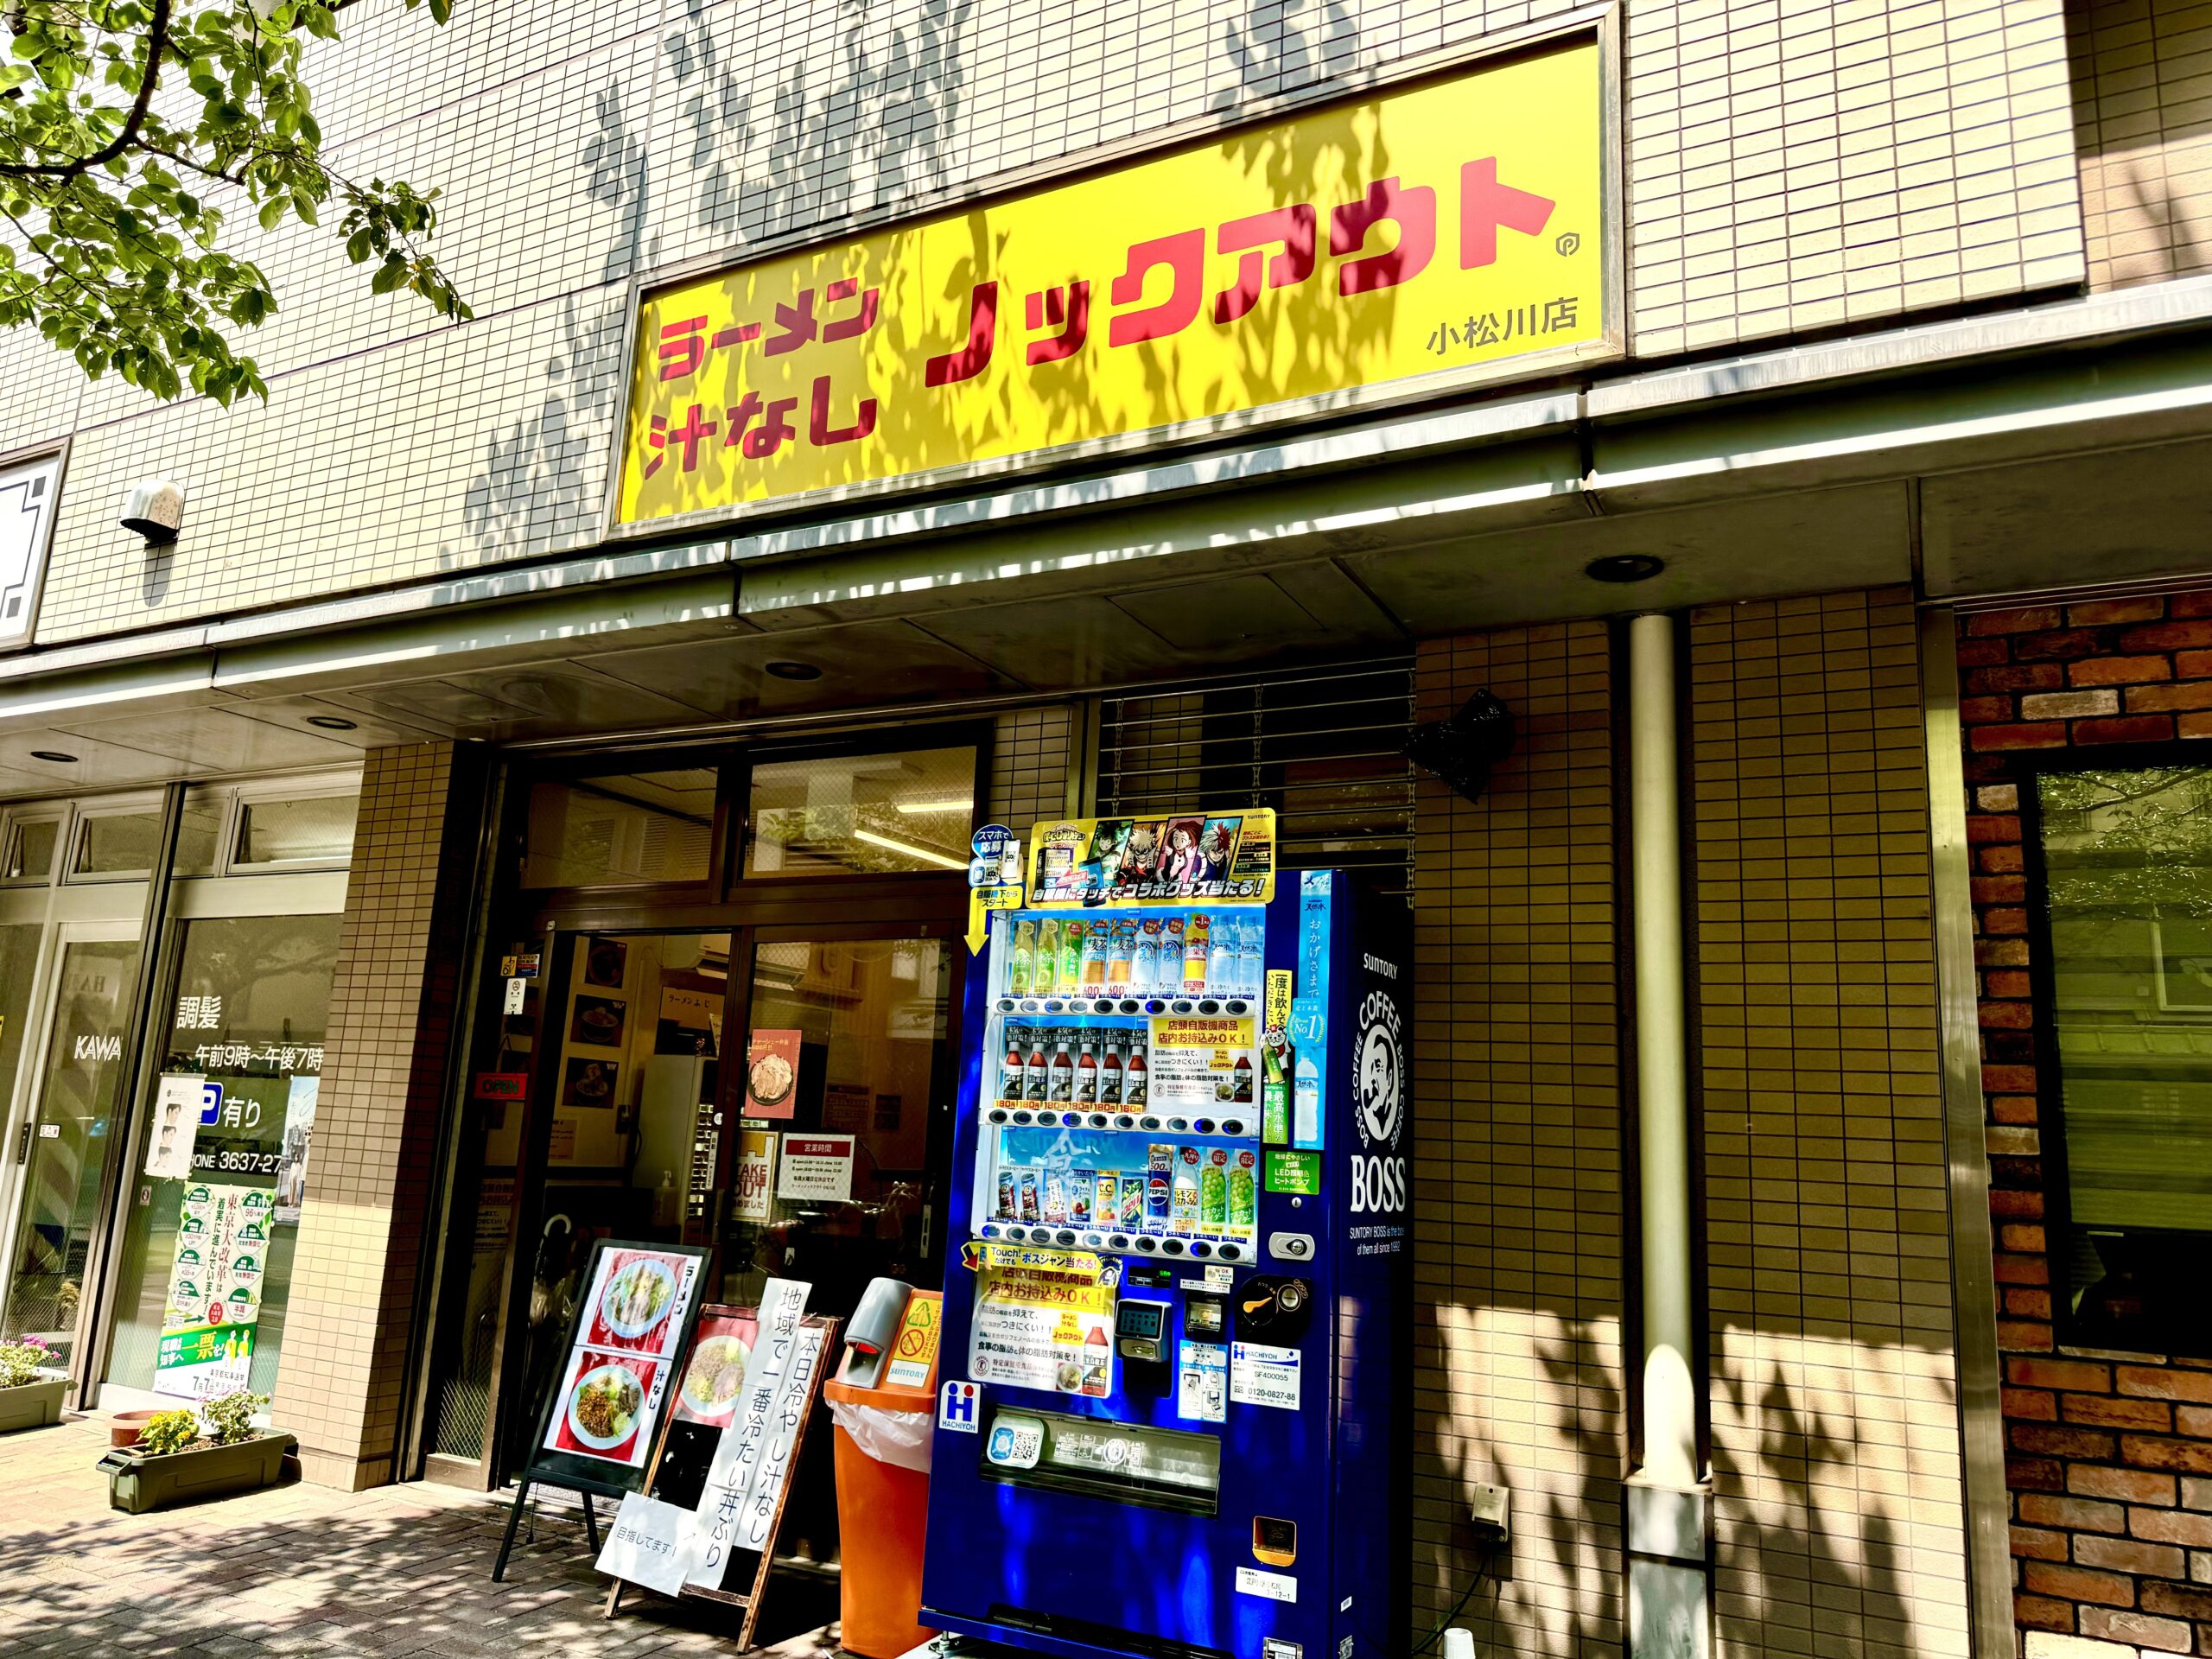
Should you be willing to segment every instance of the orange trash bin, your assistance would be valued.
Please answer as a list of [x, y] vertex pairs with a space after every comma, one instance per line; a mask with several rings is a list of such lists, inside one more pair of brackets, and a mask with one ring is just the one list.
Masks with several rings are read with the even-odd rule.
[[[863, 1386], [836, 1378], [823, 1385], [833, 1414], [835, 1470], [841, 1543], [841, 1648], [867, 1659], [895, 1659], [937, 1634], [918, 1624], [929, 1482], [927, 1459], [934, 1429], [937, 1293], [916, 1293], [900, 1337], [926, 1322], [926, 1373], [919, 1385]], [[877, 1369], [887, 1372], [899, 1356], [894, 1349]]]

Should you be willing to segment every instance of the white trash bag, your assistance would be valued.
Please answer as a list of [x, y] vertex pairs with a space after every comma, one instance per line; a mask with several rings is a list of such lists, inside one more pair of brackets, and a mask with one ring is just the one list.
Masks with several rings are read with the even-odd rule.
[[835, 1422], [848, 1434], [861, 1451], [875, 1460], [927, 1473], [930, 1470], [934, 1421], [928, 1410], [908, 1411], [832, 1400], [829, 1402]]

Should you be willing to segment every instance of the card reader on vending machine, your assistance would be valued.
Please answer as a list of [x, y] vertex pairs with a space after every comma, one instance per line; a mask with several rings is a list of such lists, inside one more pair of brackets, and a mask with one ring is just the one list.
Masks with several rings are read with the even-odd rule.
[[1116, 1323], [1116, 1348], [1123, 1360], [1132, 1364], [1165, 1368], [1168, 1363], [1171, 1346], [1168, 1335], [1173, 1321], [1173, 1307], [1169, 1302], [1125, 1298], [1119, 1302]]
[[975, 1411], [940, 1415], [933, 1450], [920, 1622], [931, 1629], [1060, 1659], [1311, 1659], [1408, 1652], [1408, 1470], [1410, 926], [1405, 906], [1337, 872], [1283, 872], [1249, 857], [1268, 816], [1192, 813], [1153, 824], [1122, 819], [1037, 825], [1026, 908], [990, 913], [986, 957], [967, 977], [944, 1317], [944, 1375]]

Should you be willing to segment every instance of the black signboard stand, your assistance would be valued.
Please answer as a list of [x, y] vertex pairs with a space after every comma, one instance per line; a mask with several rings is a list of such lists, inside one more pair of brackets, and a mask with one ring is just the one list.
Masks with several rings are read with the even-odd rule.
[[[644, 1486], [651, 1462], [633, 1467], [607, 1459], [554, 1450], [547, 1446], [556, 1412], [562, 1408], [569, 1379], [569, 1358], [583, 1336], [585, 1322], [591, 1317], [602, 1257], [609, 1251], [625, 1250], [689, 1258], [699, 1262], [685, 1306], [676, 1311], [680, 1322], [677, 1339], [663, 1363], [666, 1368], [661, 1406], [662, 1424], [672, 1411], [682, 1365], [691, 1346], [693, 1327], [698, 1316], [708, 1248], [601, 1239], [595, 1243], [582, 1279], [583, 1291], [562, 1351], [562, 1361], [539, 1414], [529, 1461], [518, 1477], [515, 1494], [492, 1579], [501, 1583], [520, 1521], [534, 1487], [546, 1486], [575, 1491], [582, 1497], [586, 1529], [594, 1556], [601, 1548], [593, 1497], [603, 1497], [615, 1502]], [[662, 1430], [657, 1423], [652, 1433], [657, 1445]]]

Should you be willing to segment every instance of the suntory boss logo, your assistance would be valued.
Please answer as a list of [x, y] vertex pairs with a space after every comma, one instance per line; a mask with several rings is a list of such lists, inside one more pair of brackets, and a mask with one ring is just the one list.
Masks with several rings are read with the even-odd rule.
[[1395, 999], [1386, 990], [1370, 991], [1362, 1004], [1355, 1049], [1356, 1127], [1365, 1153], [1356, 1153], [1351, 1159], [1351, 1210], [1354, 1213], [1403, 1211], [1408, 1190], [1407, 1160], [1397, 1152], [1405, 1122], [1404, 1072], [1400, 1014]]

